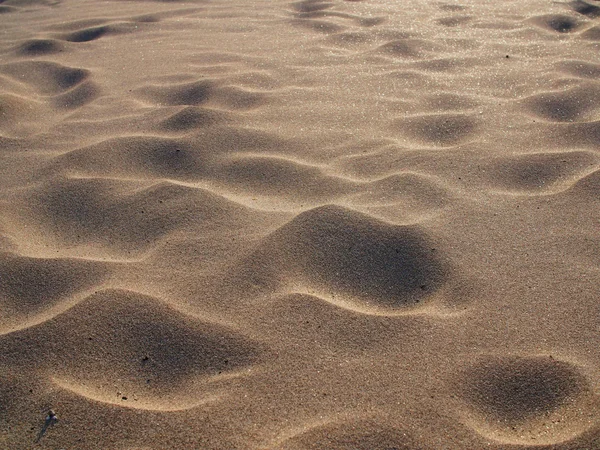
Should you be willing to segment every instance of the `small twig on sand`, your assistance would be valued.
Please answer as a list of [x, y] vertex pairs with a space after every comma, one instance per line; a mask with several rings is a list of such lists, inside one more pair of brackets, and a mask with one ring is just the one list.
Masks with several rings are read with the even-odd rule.
[[58, 418], [55, 412], [51, 409], [50, 409], [45, 419], [45, 422], [42, 428], [39, 433], [35, 442], [38, 443], [44, 435], [48, 429], [50, 427], [55, 424], [58, 420]]

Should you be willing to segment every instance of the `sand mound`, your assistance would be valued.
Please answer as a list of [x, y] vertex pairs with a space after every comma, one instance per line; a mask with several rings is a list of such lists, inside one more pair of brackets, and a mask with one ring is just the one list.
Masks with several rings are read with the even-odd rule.
[[462, 383], [463, 395], [484, 423], [477, 426], [484, 433], [496, 434], [496, 438], [510, 442], [519, 443], [530, 442], [533, 438], [540, 444], [551, 444], [566, 440], [579, 433], [588, 426], [586, 421], [590, 406], [589, 398], [590, 392], [589, 384], [578, 368], [568, 363], [549, 357], [496, 357], [484, 358], [466, 372]]
[[100, 401], [128, 407], [147, 409], [176, 409], [187, 408], [202, 401], [202, 395], [192, 399], [186, 392], [190, 383], [207, 383], [212, 378], [234, 373], [243, 367], [258, 362], [261, 353], [258, 347], [249, 340], [220, 326], [204, 322], [176, 311], [160, 300], [128, 291], [108, 290], [92, 295], [67, 311], [41, 325], [4, 337], [5, 356], [19, 366], [31, 358], [35, 359], [40, 374], [45, 373], [54, 383], [77, 394]]
[[30, 57], [46, 55], [57, 53], [63, 51], [64, 47], [59, 41], [51, 39], [32, 39], [25, 42], [18, 47], [17, 52], [20, 56]]
[[441, 287], [447, 275], [447, 270], [421, 231], [415, 226], [396, 226], [384, 223], [372, 217], [341, 207], [329, 205], [304, 212], [263, 240], [252, 256], [243, 263], [243, 273], [251, 273], [252, 280], [260, 279], [262, 284], [274, 290], [280, 285], [298, 288], [301, 284], [308, 290], [352, 308], [377, 311], [402, 309], [420, 303]]

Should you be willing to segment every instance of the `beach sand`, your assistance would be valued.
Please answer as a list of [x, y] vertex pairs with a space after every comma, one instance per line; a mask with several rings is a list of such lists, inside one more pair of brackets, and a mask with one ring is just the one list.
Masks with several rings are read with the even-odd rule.
[[600, 1], [588, 1], [246, 0], [136, 1], [0, 0], [0, 449], [166, 449], [357, 450], [600, 449]]

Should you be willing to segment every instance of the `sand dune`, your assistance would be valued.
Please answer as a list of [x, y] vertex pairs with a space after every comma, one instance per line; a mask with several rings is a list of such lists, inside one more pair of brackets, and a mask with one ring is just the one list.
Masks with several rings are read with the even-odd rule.
[[600, 143], [600, 3], [596, 1], [453, 1], [291, 0], [234, 2], [222, 0], [111, 0], [100, 4], [73, 0], [0, 0], [0, 338], [0, 449], [335, 449], [339, 450], [600, 449], [600, 344], [598, 336]]

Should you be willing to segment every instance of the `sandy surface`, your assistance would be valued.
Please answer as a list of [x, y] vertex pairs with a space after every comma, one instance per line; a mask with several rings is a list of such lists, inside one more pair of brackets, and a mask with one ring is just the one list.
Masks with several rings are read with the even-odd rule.
[[457, 2], [410, 0], [317, 1], [241, 0], [172, 1], [0, 0], [0, 449], [333, 449], [337, 450], [600, 449], [600, 2], [461, 0]]

